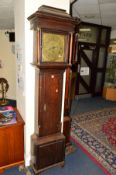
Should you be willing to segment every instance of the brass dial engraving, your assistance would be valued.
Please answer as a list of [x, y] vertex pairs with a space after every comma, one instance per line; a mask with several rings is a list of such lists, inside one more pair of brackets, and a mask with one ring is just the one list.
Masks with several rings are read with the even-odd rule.
[[66, 35], [59, 34], [53, 33], [51, 33], [43, 32], [42, 37], [43, 37], [42, 40], [43, 41], [42, 46], [42, 61], [45, 62], [64, 62], [64, 58], [65, 54], [64, 52], [65, 48], [63, 47], [65, 47], [65, 43]]

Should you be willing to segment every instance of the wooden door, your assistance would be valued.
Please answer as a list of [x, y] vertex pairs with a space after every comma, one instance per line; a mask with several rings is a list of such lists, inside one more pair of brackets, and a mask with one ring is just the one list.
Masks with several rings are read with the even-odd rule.
[[76, 95], [91, 94], [89, 95], [94, 96], [98, 94], [100, 95], [102, 94], [102, 90], [104, 82], [105, 70], [106, 66], [107, 52], [106, 48], [102, 47], [99, 48], [94, 45], [90, 44], [85, 44], [79, 43], [78, 52], [78, 67], [77, 80]]
[[62, 88], [63, 82], [62, 84], [63, 78], [63, 72], [61, 71], [54, 71], [56, 70], [49, 71], [45, 71], [45, 70], [40, 72], [40, 79], [39, 83], [40, 88], [39, 107], [39, 127], [40, 125], [39, 132], [39, 136], [44, 136], [55, 133], [59, 132], [61, 129], [61, 113], [62, 95]]
[[92, 93], [92, 88], [94, 73], [94, 56], [95, 48], [94, 46], [90, 46], [88, 47], [87, 45], [79, 44], [78, 51], [78, 67], [77, 80], [77, 84], [76, 93], [77, 95], [90, 94]]

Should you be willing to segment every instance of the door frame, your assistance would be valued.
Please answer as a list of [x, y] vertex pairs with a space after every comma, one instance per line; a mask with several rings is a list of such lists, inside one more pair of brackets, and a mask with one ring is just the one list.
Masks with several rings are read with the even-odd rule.
[[[94, 57], [96, 52], [96, 46], [95, 44], [91, 44], [80, 42], [78, 44], [78, 52], [77, 67], [77, 74], [76, 89], [76, 95], [92, 94], [91, 95], [93, 96], [94, 91], [93, 90], [94, 87], [92, 82], [94, 78], [94, 82], [95, 80], [94, 72], [95, 68], [95, 61]], [[90, 80], [89, 85], [91, 86], [88, 86], [86, 82], [85, 82], [80, 74], [81, 62], [81, 56], [82, 56], [84, 60], [90, 69], [91, 69]], [[83, 49], [85, 49], [93, 51], [91, 61], [92, 59], [92, 62], [88, 59], [86, 54], [83, 51]], [[87, 91], [87, 93], [79, 93], [79, 84], [81, 83]], [[93, 67], [92, 65], [93, 63]]]

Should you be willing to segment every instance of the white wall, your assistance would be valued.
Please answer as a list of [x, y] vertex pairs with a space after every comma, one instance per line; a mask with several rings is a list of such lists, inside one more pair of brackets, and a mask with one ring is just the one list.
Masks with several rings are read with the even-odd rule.
[[[20, 0], [20, 1], [15, 0], [15, 32], [15, 47], [16, 71], [16, 92], [17, 106], [21, 114], [25, 121], [25, 93], [24, 95], [25, 87], [25, 31], [24, 18], [25, 14], [24, 5], [24, 0]], [[20, 80], [22, 77], [22, 81]]]
[[21, 0], [19, 1], [15, 0], [15, 26], [16, 36], [17, 52], [19, 52], [23, 60], [21, 63], [21, 66], [17, 63], [21, 69], [21, 71], [19, 71], [17, 66], [17, 71], [20, 76], [23, 75], [22, 78], [24, 78], [24, 85], [23, 89], [17, 82], [17, 96], [18, 108], [22, 115], [25, 121], [25, 161], [26, 165], [30, 165], [30, 146], [31, 148], [30, 141], [30, 137], [34, 132], [34, 105], [35, 107], [34, 100], [34, 95], [35, 85], [34, 87], [35, 81], [34, 83], [35, 78], [35, 74], [34, 69], [30, 64], [32, 62], [33, 58], [33, 31], [30, 30], [30, 24], [26, 17], [30, 16], [33, 13], [42, 5], [47, 5], [67, 10], [68, 13], [69, 9], [69, 0], [61, 0], [63, 1], [55, 0], [34, 0], [36, 1], [30, 0], [24, 0], [26, 1]]
[[116, 38], [116, 30], [112, 30], [111, 33], [111, 39]]
[[[14, 99], [15, 101], [16, 97], [16, 62], [15, 55], [12, 51], [14, 50], [11, 50], [15, 48], [13, 48], [14, 46], [14, 42], [9, 42], [9, 37], [6, 35], [5, 34], [6, 30], [0, 30], [0, 60], [2, 68], [1, 66], [0, 71], [0, 77], [6, 78], [8, 82], [9, 86], [8, 92], [6, 94], [6, 98], [10, 99]], [[8, 31], [10, 32], [9, 29]], [[1, 93], [0, 96], [1, 98]], [[11, 31], [13, 31], [12, 29]]]

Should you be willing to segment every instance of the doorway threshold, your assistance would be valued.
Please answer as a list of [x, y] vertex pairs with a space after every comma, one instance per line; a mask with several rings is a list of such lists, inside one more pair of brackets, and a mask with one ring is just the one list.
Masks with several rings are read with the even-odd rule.
[[84, 94], [80, 95], [76, 95], [75, 98], [77, 100], [81, 99], [88, 98], [92, 97], [92, 94]]

